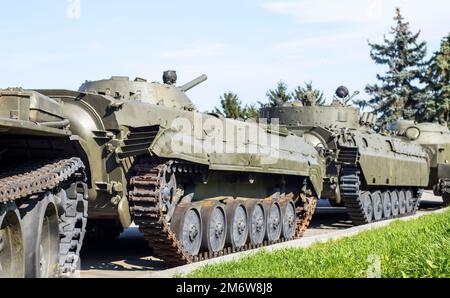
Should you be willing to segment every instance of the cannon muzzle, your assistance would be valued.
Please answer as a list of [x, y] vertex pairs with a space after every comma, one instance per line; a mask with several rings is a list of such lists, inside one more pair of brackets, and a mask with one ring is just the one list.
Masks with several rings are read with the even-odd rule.
[[193, 88], [207, 80], [207, 76], [204, 74], [197, 78], [187, 83], [180, 87], [179, 87], [182, 92], [184, 92], [188, 91]]

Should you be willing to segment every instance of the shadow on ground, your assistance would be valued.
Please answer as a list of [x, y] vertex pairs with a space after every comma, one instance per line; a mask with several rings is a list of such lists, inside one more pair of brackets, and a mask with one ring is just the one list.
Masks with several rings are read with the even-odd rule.
[[84, 271], [89, 270], [122, 271], [150, 271], [163, 270], [167, 268], [162, 261], [151, 257], [153, 253], [151, 248], [147, 244], [142, 235], [135, 226], [124, 231], [117, 239], [111, 241], [101, 242], [91, 242], [84, 245], [81, 254], [82, 263], [80, 268]]
[[420, 201], [420, 205], [419, 210], [422, 211], [431, 211], [443, 208], [444, 207], [443, 204], [442, 199], [438, 199], [435, 198], [431, 199], [423, 199]]

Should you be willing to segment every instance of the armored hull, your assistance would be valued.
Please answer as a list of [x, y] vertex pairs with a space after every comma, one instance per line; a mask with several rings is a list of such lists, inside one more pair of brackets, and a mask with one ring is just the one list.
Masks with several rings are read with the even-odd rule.
[[420, 144], [425, 150], [428, 156], [430, 163], [430, 172], [429, 183], [427, 187], [428, 190], [433, 190], [435, 195], [443, 197], [444, 203], [447, 207], [450, 203], [450, 132], [447, 126], [436, 123], [416, 123], [412, 121], [403, 120], [399, 120], [390, 127], [391, 132], [406, 142], [410, 142]]
[[360, 115], [359, 110], [341, 103], [335, 100], [331, 106], [304, 106], [300, 103], [289, 103], [282, 106], [262, 108], [260, 116], [270, 121], [276, 119], [281, 126], [308, 140], [326, 160], [326, 173], [322, 197], [328, 199], [335, 205], [346, 207], [350, 216], [354, 223], [359, 224], [382, 220], [414, 213], [418, 206], [421, 190], [429, 184], [429, 163], [427, 153], [421, 146], [407, 142], [393, 136], [378, 134], [372, 128], [376, 117], [366, 113]]

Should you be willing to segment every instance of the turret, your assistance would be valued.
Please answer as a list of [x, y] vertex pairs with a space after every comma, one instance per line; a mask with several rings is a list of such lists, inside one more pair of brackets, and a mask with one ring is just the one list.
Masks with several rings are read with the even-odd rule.
[[91, 93], [113, 97], [118, 100], [139, 100], [144, 102], [158, 105], [162, 105], [173, 108], [178, 108], [188, 110], [196, 110], [195, 106], [185, 93], [187, 91], [193, 88], [208, 79], [205, 74], [180, 87], [175, 86], [177, 79], [177, 75], [175, 71], [170, 70], [163, 73], [163, 83], [153, 82], [149, 82], [145, 79], [141, 78], [137, 78], [132, 81], [127, 76], [114, 76], [109, 79], [94, 81], [86, 81], [79, 89], [80, 92]]
[[353, 106], [347, 104], [351, 99], [360, 93], [356, 92], [350, 97], [347, 87], [341, 86], [336, 91], [333, 102], [329, 105], [317, 105], [313, 104], [305, 106], [302, 102], [298, 101], [284, 103], [280, 106], [266, 107], [262, 108], [260, 112], [260, 117], [266, 119], [270, 122], [271, 119], [279, 119], [280, 125], [284, 126], [293, 131], [301, 131], [308, 130], [314, 127], [321, 127], [333, 129], [356, 129], [373, 127], [375, 123], [376, 119], [375, 115], [368, 113], [360, 114], [360, 110]]

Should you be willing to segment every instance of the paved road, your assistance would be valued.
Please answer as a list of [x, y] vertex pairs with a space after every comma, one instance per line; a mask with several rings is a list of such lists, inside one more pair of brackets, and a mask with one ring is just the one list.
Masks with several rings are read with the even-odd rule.
[[[84, 247], [82, 252], [81, 277], [87, 278], [92, 277], [110, 278], [113, 277], [127, 277], [131, 278], [141, 276], [143, 272], [163, 270], [166, 268], [162, 262], [156, 259], [151, 256], [152, 252], [137, 229], [134, 227], [125, 231], [119, 238], [112, 242], [94, 243]], [[315, 214], [312, 222], [305, 237], [327, 233], [337, 230], [345, 229], [353, 226], [345, 213], [345, 209], [330, 207], [324, 200], [319, 206]], [[427, 193], [425, 193], [421, 203], [419, 212], [427, 212], [438, 209], [442, 207], [442, 200]]]

